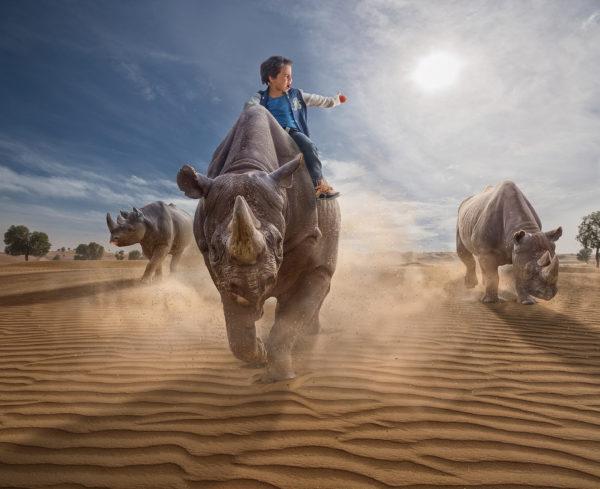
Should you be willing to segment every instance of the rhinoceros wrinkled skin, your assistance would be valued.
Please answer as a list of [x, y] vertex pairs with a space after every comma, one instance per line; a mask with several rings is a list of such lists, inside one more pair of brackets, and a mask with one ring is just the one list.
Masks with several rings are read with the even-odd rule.
[[467, 268], [465, 283], [468, 288], [476, 287], [477, 279], [473, 254], [477, 256], [482, 273], [485, 287], [485, 294], [481, 300], [485, 303], [498, 302], [498, 266], [512, 263], [518, 302], [525, 304], [535, 304], [535, 297], [550, 300], [557, 292], [559, 260], [555, 253], [555, 243], [562, 234], [562, 227], [546, 232], [541, 232], [541, 221], [530, 203], [518, 187], [512, 181], [505, 181], [494, 187], [488, 187], [478, 194], [465, 199], [459, 207], [457, 226], [457, 253]]
[[192, 242], [192, 219], [190, 215], [173, 204], [166, 204], [160, 200], [149, 204], [139, 209], [135, 208], [130, 212], [120, 211], [116, 224], [110, 214], [106, 216], [108, 228], [111, 234], [110, 242], [120, 247], [140, 243], [144, 254], [149, 260], [141, 281], [148, 284], [155, 277], [160, 278], [162, 274], [162, 262], [168, 254], [172, 255], [170, 266], [171, 273], [175, 272], [179, 261], [185, 249]]
[[[262, 380], [267, 382], [293, 378], [292, 349], [302, 335], [318, 333], [319, 327], [319, 310], [330, 288], [330, 282], [336, 266], [340, 219], [339, 204], [334, 200], [316, 201], [313, 185], [297, 146], [267, 110], [261, 106], [253, 106], [244, 110], [236, 123], [215, 152], [206, 176], [197, 173], [191, 166], [184, 165], [176, 176], [179, 187], [188, 197], [200, 199], [194, 219], [194, 236], [222, 300], [230, 349], [236, 357], [250, 364], [268, 366]], [[256, 335], [255, 321], [261, 317], [265, 300], [270, 297], [277, 298], [275, 321], [265, 345]]]

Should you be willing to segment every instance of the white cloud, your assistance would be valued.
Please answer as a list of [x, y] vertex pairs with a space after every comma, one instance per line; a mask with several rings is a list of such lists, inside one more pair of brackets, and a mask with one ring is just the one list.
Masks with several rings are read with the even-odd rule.
[[19, 195], [25, 193], [40, 197], [50, 197], [60, 199], [78, 199], [99, 202], [131, 201], [132, 194], [118, 193], [103, 185], [99, 185], [95, 180], [87, 180], [57, 176], [45, 176], [22, 173], [18, 173], [4, 166], [0, 166], [0, 190], [7, 194]]
[[152, 83], [143, 73], [141, 68], [137, 63], [121, 61], [116, 63], [116, 69], [120, 72], [136, 86], [141, 96], [148, 101], [153, 101], [159, 96], [164, 96], [166, 92], [165, 88], [158, 84]]
[[133, 187], [146, 186], [148, 185], [148, 182], [144, 179], [135, 175], [131, 175], [128, 179], [127, 184], [127, 186]]
[[[9, 155], [8, 159], [20, 165], [18, 170], [10, 168], [0, 162], [0, 193], [12, 200], [20, 199], [27, 195], [51, 198], [66, 202], [77, 200], [83, 207], [102, 204], [108, 208], [117, 207], [141, 206], [157, 200], [173, 201], [173, 197], [179, 198], [181, 194], [174, 181], [160, 176], [150, 176], [126, 175], [113, 172], [103, 175], [74, 163], [80, 159], [82, 155], [71, 155], [64, 152], [64, 161], [47, 154], [61, 154], [60, 148], [47, 145], [27, 144], [4, 137], [0, 137], [0, 151]], [[105, 161], [97, 161], [85, 155], [96, 168], [105, 167]]]
[[590, 15], [582, 24], [582, 29], [585, 30], [591, 29], [599, 26], [600, 24], [600, 10], [599, 10]]

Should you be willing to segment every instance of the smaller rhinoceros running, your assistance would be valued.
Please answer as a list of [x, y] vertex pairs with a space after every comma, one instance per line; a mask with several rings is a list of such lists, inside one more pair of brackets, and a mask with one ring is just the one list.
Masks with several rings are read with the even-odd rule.
[[498, 302], [498, 266], [512, 263], [518, 302], [525, 304], [535, 304], [535, 297], [549, 300], [555, 296], [557, 288], [559, 261], [555, 253], [555, 243], [562, 234], [562, 227], [546, 232], [541, 232], [541, 221], [530, 203], [518, 187], [512, 181], [505, 181], [494, 187], [488, 187], [478, 194], [465, 199], [459, 207], [457, 226], [457, 253], [467, 268], [465, 283], [469, 289], [477, 285], [475, 262], [473, 255], [477, 256], [482, 273], [485, 287], [485, 294], [481, 300], [485, 303]]
[[147, 283], [151, 282], [155, 274], [157, 278], [161, 277], [163, 260], [169, 254], [173, 255], [170, 265], [171, 273], [175, 272], [178, 263], [185, 248], [190, 244], [192, 237], [192, 219], [190, 215], [173, 204], [167, 204], [158, 200], [138, 209], [134, 206], [132, 212], [120, 211], [116, 224], [108, 212], [106, 217], [109, 230], [111, 234], [110, 242], [120, 247], [140, 243], [144, 254], [149, 260], [141, 281]]

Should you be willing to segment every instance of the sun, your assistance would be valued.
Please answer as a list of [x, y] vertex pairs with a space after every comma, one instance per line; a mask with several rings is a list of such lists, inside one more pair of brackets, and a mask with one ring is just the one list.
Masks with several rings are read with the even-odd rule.
[[444, 52], [435, 52], [424, 57], [419, 61], [415, 70], [413, 73], [412, 78], [419, 88], [428, 92], [434, 92], [448, 87], [454, 84], [459, 77], [462, 66], [462, 62], [457, 56]]

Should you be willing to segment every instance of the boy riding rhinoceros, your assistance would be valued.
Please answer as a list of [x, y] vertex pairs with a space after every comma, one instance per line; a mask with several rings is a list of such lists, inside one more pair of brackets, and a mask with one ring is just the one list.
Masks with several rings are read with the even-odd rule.
[[[267, 365], [264, 381], [275, 381], [294, 377], [291, 354], [297, 340], [303, 335], [317, 332], [319, 328], [319, 311], [330, 287], [330, 282], [336, 266], [340, 216], [337, 200], [315, 200], [314, 187], [297, 146], [267, 109], [258, 104], [247, 107], [214, 154], [205, 177], [187, 165], [181, 168], [176, 179], [179, 187], [188, 197], [199, 199], [194, 221], [194, 235], [213, 280], [221, 295], [230, 349], [236, 357], [250, 364]], [[277, 298], [275, 321], [265, 345], [256, 335], [255, 321], [261, 317], [265, 300], [270, 297]]]

